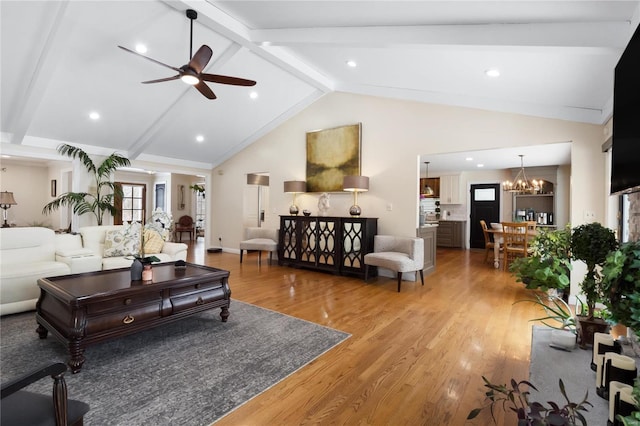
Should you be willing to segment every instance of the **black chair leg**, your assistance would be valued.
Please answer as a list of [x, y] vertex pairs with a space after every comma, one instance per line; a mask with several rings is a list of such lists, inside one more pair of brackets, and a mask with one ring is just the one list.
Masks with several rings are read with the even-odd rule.
[[259, 267], [261, 264], [261, 255], [262, 251], [260, 250], [258, 251], [259, 255]]
[[243, 259], [243, 251], [244, 250], [240, 249], [240, 263], [242, 263]]
[[398, 292], [400, 292], [401, 286], [402, 276], [402, 272], [398, 272], [397, 274], [398, 284]]
[[420, 272], [420, 276], [422, 284], [424, 287], [424, 283], [423, 270], [418, 271]]
[[271, 250], [269, 253], [269, 265], [271, 265], [272, 261], [272, 257], [273, 253]]
[[365, 269], [364, 280], [366, 282], [368, 278], [369, 268], [370, 266], [365, 264], [365, 268], [363, 269]]

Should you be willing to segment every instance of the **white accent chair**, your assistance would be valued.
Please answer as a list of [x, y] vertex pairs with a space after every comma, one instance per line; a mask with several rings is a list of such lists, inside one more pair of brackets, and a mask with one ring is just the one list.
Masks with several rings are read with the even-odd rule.
[[239, 243], [240, 253], [240, 263], [242, 263], [243, 257], [243, 251], [247, 251], [251, 250], [258, 251], [259, 257], [259, 266], [261, 263], [261, 257], [262, 251], [269, 251], [269, 264], [271, 264], [273, 252], [277, 251], [278, 239], [278, 230], [259, 227], [249, 227], [244, 229], [244, 235], [245, 239]]
[[419, 272], [422, 284], [424, 286], [424, 278], [423, 274], [424, 262], [424, 241], [422, 238], [410, 237], [402, 237], [387, 235], [374, 235], [374, 251], [365, 255], [364, 259], [365, 267], [365, 281], [367, 281], [370, 266], [382, 267], [397, 272], [397, 283], [398, 292], [400, 292], [403, 272]]

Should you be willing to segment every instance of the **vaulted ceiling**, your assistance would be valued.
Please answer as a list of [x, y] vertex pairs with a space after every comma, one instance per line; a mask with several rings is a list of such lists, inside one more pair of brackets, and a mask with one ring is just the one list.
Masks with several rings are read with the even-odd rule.
[[[509, 112], [601, 124], [611, 116], [614, 67], [639, 21], [640, 1], [151, 1], [4, 1], [0, 2], [1, 26], [1, 116], [2, 146], [55, 146], [59, 141], [101, 147], [126, 153], [131, 159], [170, 162], [205, 168], [215, 167], [327, 93], [338, 91]], [[148, 46], [145, 55], [175, 68], [188, 63], [190, 56], [190, 23], [185, 10], [194, 9], [199, 15], [193, 26], [193, 52], [206, 43], [214, 53], [204, 72], [239, 77], [258, 81], [252, 88], [208, 83], [218, 98], [212, 101], [179, 80], [143, 85], [143, 81], [173, 76], [175, 71], [117, 48], [118, 44], [131, 49], [141, 42]], [[484, 71], [495, 68], [501, 72], [498, 78], [488, 77]], [[98, 121], [88, 118], [91, 111], [99, 113]], [[346, 65], [352, 59], [357, 67]]]

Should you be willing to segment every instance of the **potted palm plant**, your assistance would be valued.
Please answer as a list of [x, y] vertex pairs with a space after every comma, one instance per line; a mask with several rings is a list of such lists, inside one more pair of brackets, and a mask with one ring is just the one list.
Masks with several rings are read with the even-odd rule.
[[83, 192], [65, 192], [43, 207], [42, 214], [49, 214], [63, 206], [70, 206], [74, 214], [81, 215], [88, 213], [94, 214], [98, 225], [102, 225], [105, 212], [115, 215], [117, 210], [114, 204], [115, 195], [121, 193], [121, 188], [109, 179], [118, 167], [130, 166], [130, 160], [118, 153], [114, 153], [104, 159], [100, 165], [96, 166], [88, 154], [81, 149], [67, 144], [62, 144], [57, 147], [57, 152], [73, 159], [79, 159], [84, 166], [87, 172], [93, 176], [95, 187], [95, 193]]
[[587, 271], [583, 280], [580, 284], [580, 288], [586, 299], [587, 315], [579, 316], [581, 348], [593, 343], [593, 333], [598, 332], [605, 332], [609, 325], [601, 318], [595, 318], [596, 304], [605, 300], [602, 288], [602, 278], [600, 271], [608, 254], [619, 246], [612, 230], [595, 222], [574, 227], [571, 239], [571, 251], [573, 259], [583, 261], [587, 267]]

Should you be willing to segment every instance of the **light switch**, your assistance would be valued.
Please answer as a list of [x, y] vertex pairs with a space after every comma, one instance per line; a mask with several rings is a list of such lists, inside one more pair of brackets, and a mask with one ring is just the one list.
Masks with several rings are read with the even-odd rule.
[[388, 203], [387, 206], [387, 211], [391, 211], [393, 210], [393, 206], [392, 203]]

